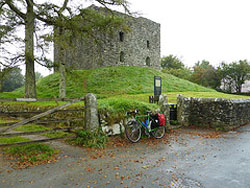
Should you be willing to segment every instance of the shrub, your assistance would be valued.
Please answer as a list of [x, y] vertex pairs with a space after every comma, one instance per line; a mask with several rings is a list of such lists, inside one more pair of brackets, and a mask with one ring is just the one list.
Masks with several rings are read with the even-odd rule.
[[72, 139], [72, 143], [76, 145], [89, 147], [104, 148], [105, 145], [108, 140], [108, 139], [107, 135], [104, 134], [101, 129], [99, 129], [95, 131], [85, 130], [79, 130], [75, 133], [77, 133], [77, 137]]

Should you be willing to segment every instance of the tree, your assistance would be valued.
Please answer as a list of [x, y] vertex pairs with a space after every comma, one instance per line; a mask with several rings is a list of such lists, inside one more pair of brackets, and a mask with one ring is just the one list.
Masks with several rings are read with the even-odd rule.
[[[75, 9], [72, 5], [72, 1], [66, 0], [63, 1], [63, 4], [59, 5], [56, 4], [52, 1], [47, 1], [43, 3], [36, 2], [35, 0], [2, 0], [0, 3], [0, 15], [1, 25], [3, 25], [7, 28], [11, 28], [13, 30], [23, 25], [25, 26], [25, 37], [24, 41], [25, 45], [25, 49], [23, 55], [19, 55], [16, 57], [24, 57], [26, 67], [25, 76], [25, 97], [32, 98], [36, 97], [35, 72], [34, 67], [34, 63], [37, 62], [43, 65], [51, 66], [51, 62], [46, 57], [46, 45], [54, 39], [52, 28], [55, 27], [63, 30], [83, 32], [85, 31], [86, 33], [90, 32], [94, 28], [88, 27], [91, 25], [82, 23], [82, 25], [78, 22], [83, 20], [77, 20], [74, 16], [80, 12], [80, 8], [83, 4], [83, 1], [78, 1], [78, 5]], [[107, 8], [114, 5], [121, 6], [127, 11], [127, 0], [94, 0]], [[34, 52], [35, 47], [38, 48], [41, 52], [41, 58], [35, 57]], [[37, 45], [35, 46], [34, 41], [34, 36], [36, 36]], [[48, 27], [51, 31], [44, 34], [44, 33]], [[42, 34], [38, 32], [43, 30]], [[5, 21], [2, 21], [4, 17]]]
[[163, 69], [162, 72], [173, 75], [179, 78], [183, 79], [188, 80], [190, 81], [191, 79], [192, 73], [190, 69], [191, 68], [185, 67], [181, 69], [180, 68], [178, 69], [171, 68]]
[[202, 62], [198, 61], [193, 68], [193, 72], [191, 77], [191, 81], [203, 86], [208, 87], [215, 89], [218, 89], [220, 85], [220, 80], [216, 70], [208, 61], [204, 60], [200, 61]]
[[42, 78], [43, 78], [43, 75], [39, 72], [35, 72], [35, 76], [36, 80], [37, 81]]
[[231, 71], [229, 67], [229, 65], [224, 62], [222, 62], [217, 69], [217, 73], [221, 82], [221, 89], [225, 92], [232, 93], [233, 91], [233, 87], [234, 83], [232, 79], [230, 78], [229, 73]]
[[10, 68], [3, 68], [2, 70], [0, 66], [0, 93], [3, 92], [3, 89], [4, 79], [5, 81], [8, 75], [11, 70]]
[[250, 66], [247, 60], [240, 60], [237, 62], [233, 62], [229, 64], [221, 63], [220, 68], [219, 66], [218, 70], [220, 77], [224, 84], [224, 90], [226, 89], [230, 92], [236, 91], [237, 93], [241, 93], [242, 87], [242, 86], [245, 82], [247, 80], [250, 78]]
[[16, 67], [17, 68], [12, 68], [12, 69], [6, 77], [4, 81], [3, 82], [3, 91], [5, 92], [9, 92], [13, 91], [18, 88], [22, 87], [24, 84], [24, 77], [21, 72], [22, 71], [21, 69]]
[[11, 12], [4, 8], [3, 7], [4, 3], [0, 1], [0, 92], [3, 92], [4, 88], [3, 89], [4, 82], [12, 71], [16, 68], [19, 57], [17, 57], [15, 53], [13, 53], [9, 47], [10, 43], [19, 44], [20, 40], [21, 39], [14, 34], [15, 30], [12, 26], [15, 25], [18, 20]]
[[161, 67], [163, 68], [163, 72], [166, 73], [170, 74], [183, 79], [190, 80], [191, 78], [191, 72], [190, 68], [186, 67], [185, 66], [178, 57], [171, 55], [161, 58]]
[[161, 66], [162, 68], [166, 68], [171, 69], [169, 68], [178, 69], [183, 69], [185, 66], [178, 57], [171, 55], [161, 58]]

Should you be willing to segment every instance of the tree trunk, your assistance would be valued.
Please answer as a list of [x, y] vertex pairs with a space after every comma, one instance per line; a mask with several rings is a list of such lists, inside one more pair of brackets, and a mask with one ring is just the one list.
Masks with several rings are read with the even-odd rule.
[[237, 89], [238, 94], [240, 94], [242, 89], [242, 85], [239, 85]]
[[[66, 98], [66, 67], [65, 69], [66, 61], [65, 63], [66, 59], [66, 50], [65, 52], [64, 48], [60, 42], [59, 46], [60, 44], [59, 60], [60, 61], [59, 64], [60, 79], [59, 82], [59, 97], [62, 98]], [[63, 30], [61, 27], [59, 30], [59, 36], [62, 36], [63, 34]]]
[[62, 98], [66, 98], [66, 75], [65, 64], [61, 62], [59, 66], [60, 77], [59, 90], [59, 97]]
[[27, 7], [27, 11], [25, 23], [25, 61], [26, 65], [25, 82], [25, 97], [28, 98], [36, 98], [36, 88], [35, 79], [34, 60], [34, 37], [33, 39], [34, 32], [34, 22], [35, 16], [33, 10], [33, 6], [32, 4], [28, 4]]
[[3, 79], [0, 78], [0, 93], [4, 92], [3, 91]]

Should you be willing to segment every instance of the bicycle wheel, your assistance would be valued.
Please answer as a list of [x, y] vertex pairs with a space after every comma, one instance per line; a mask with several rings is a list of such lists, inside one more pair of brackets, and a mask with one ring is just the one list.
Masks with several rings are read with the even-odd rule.
[[128, 122], [125, 128], [125, 132], [127, 137], [131, 142], [135, 143], [139, 141], [141, 137], [141, 128], [140, 124], [136, 121], [134, 120], [132, 120]]
[[165, 127], [166, 126], [159, 126], [158, 128], [151, 132], [151, 133], [153, 137], [158, 139], [162, 138], [165, 134], [165, 130], [166, 132]]

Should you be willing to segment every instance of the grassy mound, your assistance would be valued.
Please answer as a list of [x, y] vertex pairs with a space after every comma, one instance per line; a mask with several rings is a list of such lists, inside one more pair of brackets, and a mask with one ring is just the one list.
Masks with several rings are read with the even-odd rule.
[[[123, 113], [132, 109], [137, 108], [141, 110], [156, 109], [157, 105], [148, 103], [148, 97], [153, 95], [154, 76], [158, 76], [162, 77], [162, 93], [167, 94], [168, 98], [168, 102], [176, 103], [176, 94], [182, 94], [185, 96], [194, 97], [217, 98], [249, 98], [245, 96], [230, 95], [217, 92], [214, 90], [203, 87], [193, 83], [159, 71], [151, 68], [132, 67], [124, 66], [117, 67], [107, 67], [89, 70], [76, 70], [67, 73], [67, 97], [72, 98], [78, 98], [83, 96], [88, 93], [95, 93], [98, 97], [98, 107], [102, 112], [107, 111], [114, 114], [117, 113]], [[58, 97], [59, 89], [59, 73], [54, 73], [42, 79], [37, 82], [37, 93], [39, 98], [45, 98]], [[1, 93], [0, 98], [16, 98], [24, 96], [24, 88], [22, 88], [10, 93]], [[41, 106], [56, 105], [55, 102], [38, 102], [32, 103], [22, 102], [24, 103], [18, 102], [18, 105], [22, 104], [25, 105]], [[82, 103], [73, 105], [83, 105], [83, 101]], [[14, 103], [8, 102], [9, 105]], [[62, 104], [63, 102], [58, 103]]]
[[[215, 91], [214, 90], [203, 87], [193, 83], [186, 80], [180, 79], [176, 77], [156, 70], [151, 68], [131, 67], [123, 66], [118, 67], [108, 67], [89, 70], [78, 70], [67, 73], [67, 97], [71, 97], [73, 98], [80, 97], [87, 93], [95, 93], [100, 97], [104, 97], [113, 95], [130, 94], [134, 94], [153, 93], [154, 76], [161, 76], [163, 83], [162, 88], [162, 92], [182, 92], [186, 91], [203, 92]], [[44, 98], [51, 97], [58, 97], [59, 85], [59, 74], [55, 73], [44, 78], [40, 80], [37, 84], [37, 89], [38, 97]], [[15, 92], [14, 91], [15, 95], [23, 95], [24, 89], [22, 88]]]

